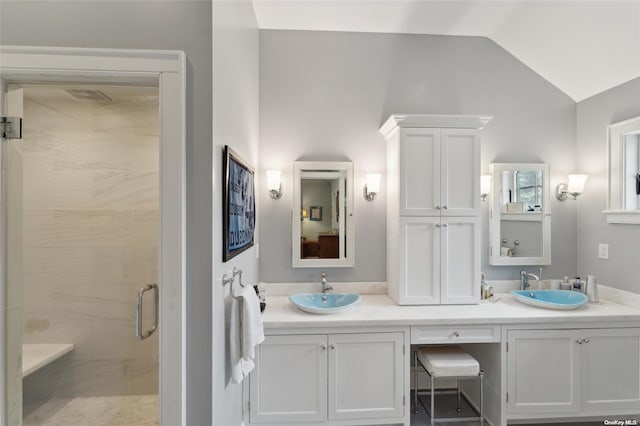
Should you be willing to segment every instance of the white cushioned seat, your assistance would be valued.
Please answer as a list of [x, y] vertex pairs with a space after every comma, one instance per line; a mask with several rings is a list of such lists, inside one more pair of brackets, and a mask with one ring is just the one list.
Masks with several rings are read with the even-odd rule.
[[417, 349], [417, 357], [430, 373], [437, 377], [458, 376], [474, 376], [479, 374], [480, 368], [478, 361], [461, 348], [456, 346], [430, 346]]

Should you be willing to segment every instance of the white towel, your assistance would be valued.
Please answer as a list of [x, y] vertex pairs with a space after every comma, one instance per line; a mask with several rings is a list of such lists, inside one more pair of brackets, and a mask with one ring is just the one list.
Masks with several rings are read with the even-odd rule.
[[254, 289], [250, 286], [245, 286], [232, 300], [231, 308], [230, 331], [230, 353], [232, 368], [231, 378], [233, 383], [240, 383], [254, 368], [255, 347], [264, 341], [264, 333], [260, 309], [259, 300]]
[[513, 255], [512, 249], [507, 247], [501, 247], [501, 256], [506, 257], [512, 257]]

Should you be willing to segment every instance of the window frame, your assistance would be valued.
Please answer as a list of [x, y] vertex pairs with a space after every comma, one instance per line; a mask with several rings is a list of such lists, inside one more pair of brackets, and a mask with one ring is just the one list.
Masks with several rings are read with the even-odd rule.
[[640, 134], [640, 116], [609, 125], [607, 129], [608, 176], [608, 186], [607, 209], [603, 212], [606, 216], [607, 223], [618, 224], [640, 224], [640, 209], [631, 210], [626, 208], [626, 192], [628, 183], [625, 178], [626, 172], [626, 153], [625, 142], [626, 136], [634, 134]]

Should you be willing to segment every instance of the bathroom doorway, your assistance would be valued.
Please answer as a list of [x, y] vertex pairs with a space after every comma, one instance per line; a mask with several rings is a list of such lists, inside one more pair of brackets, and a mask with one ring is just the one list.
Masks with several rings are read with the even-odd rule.
[[184, 291], [184, 54], [179, 52], [0, 47], [0, 115], [22, 117], [22, 139], [2, 138], [0, 233], [0, 259], [4, 274], [0, 274], [0, 334], [5, 347], [1, 355], [0, 423], [10, 425], [184, 425], [184, 349], [182, 335], [182, 303]]

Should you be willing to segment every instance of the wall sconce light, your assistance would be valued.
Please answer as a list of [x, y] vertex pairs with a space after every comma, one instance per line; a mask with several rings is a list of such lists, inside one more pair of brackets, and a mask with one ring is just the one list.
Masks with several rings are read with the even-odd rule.
[[266, 170], [267, 180], [267, 189], [269, 190], [269, 194], [272, 199], [279, 199], [282, 197], [281, 170]]
[[482, 175], [481, 178], [481, 188], [480, 193], [482, 201], [484, 202], [490, 192], [491, 186], [491, 175]]
[[302, 209], [301, 212], [301, 221], [303, 221], [303, 220], [308, 218], [308, 210], [306, 209]]
[[364, 186], [363, 192], [365, 200], [369, 201], [373, 201], [376, 197], [378, 192], [379, 192], [381, 175], [379, 174], [366, 174], [366, 182]]
[[569, 179], [568, 184], [562, 183], [557, 186], [557, 196], [558, 200], [563, 201], [569, 199], [575, 200], [583, 191], [588, 175], [572, 174], [568, 176]]

